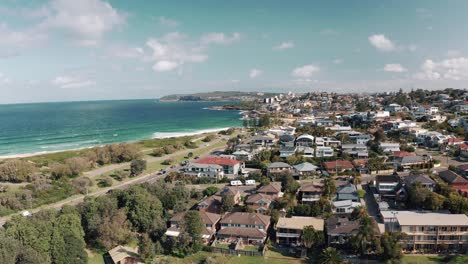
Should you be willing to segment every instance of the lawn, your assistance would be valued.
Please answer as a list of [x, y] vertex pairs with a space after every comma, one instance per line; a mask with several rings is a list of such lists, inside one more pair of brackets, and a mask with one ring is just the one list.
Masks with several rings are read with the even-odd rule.
[[104, 259], [102, 254], [94, 253], [92, 253], [88, 252], [88, 264], [104, 264]]
[[402, 263], [405, 264], [424, 264], [429, 263], [427, 264], [436, 263], [468, 263], [468, 256], [446, 256], [448, 257], [442, 256], [404, 256], [402, 259]]

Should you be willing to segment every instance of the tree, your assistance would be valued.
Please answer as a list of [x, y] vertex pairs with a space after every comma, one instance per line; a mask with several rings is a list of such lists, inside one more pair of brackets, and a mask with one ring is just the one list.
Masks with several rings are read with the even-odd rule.
[[69, 167], [71, 175], [69, 176], [75, 177], [79, 175], [84, 171], [90, 167], [89, 161], [86, 159], [82, 157], [74, 157], [66, 160], [65, 159], [65, 164]]
[[337, 250], [337, 249], [331, 247], [327, 247], [329, 248], [324, 249], [320, 255], [319, 259], [319, 263], [324, 264], [339, 264], [343, 263], [341, 256]]
[[218, 192], [220, 190], [216, 187], [214, 186], [210, 186], [208, 187], [203, 191], [203, 195], [206, 196], [210, 196]]
[[221, 201], [222, 205], [221, 208], [223, 212], [228, 212], [233, 209], [234, 205], [235, 205], [234, 196], [235, 195], [230, 194], [226, 194], [222, 196], [222, 200]]
[[147, 233], [145, 233], [140, 236], [138, 246], [138, 251], [139, 255], [142, 259], [146, 263], [151, 261], [155, 255], [155, 245], [153, 241], [150, 238]]
[[364, 255], [368, 253], [374, 246], [375, 238], [374, 225], [371, 218], [368, 216], [366, 216], [360, 219], [360, 225], [357, 233], [352, 239], [352, 245], [355, 250], [361, 255]]
[[65, 177], [69, 177], [72, 173], [70, 167], [67, 165], [65, 164], [55, 163], [50, 166], [50, 173], [53, 179], [57, 180]]
[[131, 175], [134, 176], [141, 174], [144, 170], [146, 170], [147, 165], [147, 161], [146, 160], [136, 159], [138, 160], [133, 160], [130, 165], [130, 167]]
[[259, 125], [260, 127], [264, 127], [266, 128], [270, 127], [271, 123], [270, 122], [270, 116], [266, 114], [264, 115], [262, 115], [259, 120]]
[[155, 148], [154, 150], [153, 148], [152, 155], [156, 157], [160, 157], [164, 155], [165, 153], [163, 149], [164, 148]]
[[324, 242], [324, 237], [323, 232], [319, 231], [316, 231], [313, 226], [305, 226], [303, 230], [302, 239], [305, 247], [309, 249], [309, 250], [313, 248], [313, 247], [317, 247], [321, 246]]
[[330, 200], [335, 194], [337, 190], [337, 188], [334, 182], [331, 178], [325, 178], [324, 181], [323, 196], [327, 197]]
[[364, 206], [359, 206], [355, 208], [351, 214], [351, 219], [354, 220], [360, 220], [364, 218], [364, 217], [368, 217], [368, 212], [366, 207]]
[[193, 252], [197, 252], [201, 249], [202, 241], [202, 233], [204, 226], [204, 224], [199, 212], [197, 211], [190, 210], [185, 214], [183, 223], [182, 228], [183, 232], [186, 232], [192, 239], [191, 244], [192, 250]]
[[26, 161], [18, 159], [14, 159], [12, 160], [8, 160], [4, 163], [0, 165], [0, 181], [7, 181], [17, 183], [26, 181], [30, 182], [32, 179], [32, 175], [35, 169], [34, 165]]
[[402, 256], [401, 246], [398, 242], [403, 238], [404, 234], [399, 232], [386, 232], [381, 236], [381, 240], [382, 250], [381, 257], [385, 260], [393, 260], [400, 259]]

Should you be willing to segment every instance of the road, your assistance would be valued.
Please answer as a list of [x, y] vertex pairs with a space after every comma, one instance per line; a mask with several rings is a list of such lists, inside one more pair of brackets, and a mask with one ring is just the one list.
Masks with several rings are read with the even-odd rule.
[[[125, 189], [133, 185], [134, 185], [146, 182], [154, 182], [159, 179], [164, 177], [166, 174], [160, 175], [155, 172], [131, 179], [123, 183], [118, 184], [89, 193], [87, 196], [99, 196], [104, 195], [108, 192], [115, 189]], [[64, 200], [32, 209], [27, 210], [33, 214], [41, 210], [48, 209], [59, 209], [66, 205], [75, 205], [83, 201], [86, 195], [75, 195]], [[205, 143], [194, 149], [188, 149], [179, 151], [172, 154], [161, 157], [147, 158], [147, 162], [153, 162], [162, 161], [168, 158], [180, 155], [184, 155], [194, 151], [206, 148], [208, 144], [213, 146], [222, 141], [227, 141], [226, 137], [220, 137], [208, 143]], [[117, 169], [129, 166], [129, 162], [121, 164], [111, 165], [96, 169], [86, 173], [85, 176], [92, 177]], [[10, 220], [12, 216], [19, 214], [18, 213], [0, 218], [0, 227]], [[168, 172], [180, 170], [181, 166], [177, 165], [174, 168], [165, 170]], [[215, 150], [219, 150], [219, 147], [211, 147], [204, 156]]]

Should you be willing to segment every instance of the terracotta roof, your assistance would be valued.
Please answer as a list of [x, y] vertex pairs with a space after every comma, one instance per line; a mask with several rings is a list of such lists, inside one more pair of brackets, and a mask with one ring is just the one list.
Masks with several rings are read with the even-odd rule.
[[456, 167], [459, 169], [462, 170], [468, 170], [468, 163], [464, 163], [466, 164], [462, 164]]
[[267, 185], [265, 185], [261, 187], [257, 190], [257, 193], [277, 193], [281, 192], [281, 186], [279, 184], [271, 183]]
[[443, 140], [446, 141], [448, 143], [458, 143], [463, 142], [463, 141], [457, 138], [450, 138]]
[[402, 158], [408, 156], [413, 156], [416, 154], [405, 151], [394, 151], [393, 154], [394, 157]]
[[324, 220], [320, 218], [310, 217], [293, 216], [292, 218], [284, 218], [286, 217], [279, 218], [276, 228], [284, 228], [291, 229], [302, 230], [307, 226], [313, 226], [315, 230], [322, 231], [323, 231], [324, 227]]
[[265, 201], [267, 203], [271, 203], [272, 199], [273, 200], [271, 196], [264, 194], [260, 193], [256, 193], [258, 194], [249, 195], [246, 201], [246, 203], [251, 204], [259, 202], [261, 200]]
[[232, 213], [227, 213], [222, 219], [219, 223], [234, 224], [254, 225], [258, 225], [262, 224], [268, 226], [270, 222], [270, 216], [268, 216], [256, 213], [236, 212], [230, 212]]
[[[208, 224], [211, 225], [217, 223], [221, 217], [219, 214], [211, 213], [203, 211], [196, 211], [199, 212], [200, 216], [204, 223], [204, 224]], [[182, 221], [188, 211], [183, 211], [185, 212], [181, 212], [173, 216], [170, 220], [172, 222], [178, 222]]]
[[228, 228], [223, 228], [216, 233], [219, 235], [223, 235], [237, 237], [237, 236], [244, 237], [266, 237], [266, 232], [263, 231], [255, 228], [244, 228], [230, 227], [226, 227]]
[[228, 166], [233, 166], [239, 164], [240, 162], [236, 160], [227, 158], [215, 157], [207, 157], [198, 160], [194, 163], [205, 164], [214, 164]]
[[350, 235], [357, 233], [360, 225], [359, 221], [350, 221], [349, 219], [345, 218], [332, 217], [327, 220], [327, 233], [332, 235], [335, 234], [343, 234]]
[[134, 264], [142, 263], [139, 257], [136, 249], [133, 249], [129, 247], [125, 247], [120, 245], [108, 251], [111, 258], [114, 263], [117, 263], [127, 258], [131, 258], [135, 260]]
[[322, 192], [323, 190], [323, 183], [313, 182], [304, 182], [306, 183], [302, 183], [300, 188], [299, 191], [304, 192]]
[[354, 159], [352, 163], [357, 167], [359, 167], [366, 166], [368, 163], [368, 159]]
[[338, 160], [336, 161], [324, 162], [324, 167], [328, 170], [336, 169], [337, 168], [352, 169], [353, 167], [352, 163], [350, 161], [344, 160]]
[[468, 144], [466, 143], [460, 145], [460, 149], [467, 150], [468, 150]]

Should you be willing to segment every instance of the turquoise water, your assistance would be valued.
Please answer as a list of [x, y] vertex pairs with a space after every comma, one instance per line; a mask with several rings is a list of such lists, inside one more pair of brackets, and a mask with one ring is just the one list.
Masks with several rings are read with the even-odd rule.
[[168, 137], [189, 134], [219, 128], [223, 128], [241, 125], [239, 112], [233, 111], [221, 111], [207, 110], [206, 107], [225, 104], [218, 102], [160, 102], [153, 100], [127, 100], [123, 101], [102, 101], [22, 104], [10, 105], [0, 105], [0, 156], [74, 149], [118, 142], [124, 142], [157, 137]]

